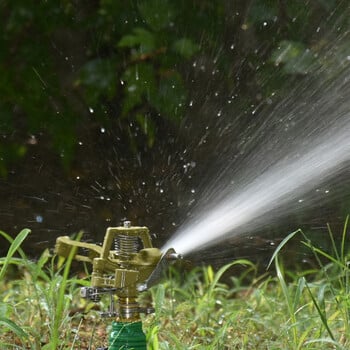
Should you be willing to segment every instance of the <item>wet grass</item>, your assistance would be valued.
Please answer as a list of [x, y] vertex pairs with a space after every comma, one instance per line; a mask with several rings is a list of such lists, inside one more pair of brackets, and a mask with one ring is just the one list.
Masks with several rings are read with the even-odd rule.
[[[194, 269], [187, 273], [172, 270], [164, 282], [141, 296], [141, 301], [152, 297], [157, 312], [144, 318], [143, 322], [149, 350], [168, 349], [221, 349], [350, 349], [350, 331], [349, 326], [350, 295], [349, 256], [346, 250], [348, 223], [347, 218], [338, 248], [333, 233], [329, 227], [330, 244], [331, 250], [324, 251], [312, 243], [300, 229], [292, 233], [279, 245], [271, 259], [269, 272], [260, 276], [254, 264], [246, 260], [237, 260], [215, 272], [210, 266]], [[100, 321], [95, 305], [79, 299], [79, 287], [88, 285], [88, 279], [69, 276], [71, 258], [65, 261], [49, 255], [47, 251], [35, 262], [29, 260], [19, 246], [30, 232], [24, 229], [14, 241], [4, 233], [0, 234], [11, 242], [11, 247], [6, 257], [0, 258], [0, 349], [94, 349], [105, 344], [106, 329], [110, 321]], [[288, 248], [288, 241], [298, 238], [310, 250], [318, 263], [318, 268], [305, 271], [285, 271], [283, 263], [283, 250]], [[232, 272], [237, 265], [241, 267], [239, 276]]]

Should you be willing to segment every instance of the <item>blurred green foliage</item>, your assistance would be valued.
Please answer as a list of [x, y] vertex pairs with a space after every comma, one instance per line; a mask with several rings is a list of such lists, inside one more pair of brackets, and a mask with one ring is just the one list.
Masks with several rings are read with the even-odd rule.
[[[220, 71], [223, 86], [228, 90], [239, 89], [242, 101], [249, 107], [257, 94], [264, 98], [285, 84], [285, 77], [311, 74], [324, 37], [317, 31], [326, 32], [333, 28], [335, 19], [348, 6], [346, 2], [317, 0], [313, 1], [270, 0], [240, 1], [203, 0], [199, 1], [142, 0], [126, 1], [104, 0], [97, 1], [65, 0], [58, 1], [4, 0], [0, 2], [2, 29], [0, 41], [0, 175], [5, 176], [10, 163], [25, 156], [30, 136], [49, 135], [50, 147], [60, 155], [64, 165], [68, 166], [73, 158], [77, 135], [81, 126], [100, 120], [111, 125], [118, 132], [128, 136], [133, 151], [145, 146], [152, 147], [158, 138], [167, 137], [158, 131], [160, 125], [171, 125], [174, 130], [186, 114], [190, 90], [190, 73], [193, 61], [200, 58], [213, 60]], [[142, 134], [142, 139], [135, 139], [135, 129]]]

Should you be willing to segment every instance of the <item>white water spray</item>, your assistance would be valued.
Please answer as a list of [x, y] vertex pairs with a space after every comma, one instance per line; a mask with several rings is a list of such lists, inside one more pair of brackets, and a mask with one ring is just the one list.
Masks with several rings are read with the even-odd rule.
[[[237, 186], [234, 190], [227, 188], [223, 189], [222, 184], [216, 183], [216, 195], [204, 196], [191, 217], [179, 229], [162, 249], [173, 247], [178, 253], [187, 254], [196, 249], [207, 247], [248, 231], [252, 232], [268, 224], [273, 218], [282, 214], [281, 207], [293, 201], [343, 171], [350, 165], [350, 68], [345, 66], [340, 75], [320, 84], [317, 90], [306, 86], [295, 90], [292, 96], [278, 106], [270, 113], [273, 117], [266, 117], [267, 123], [278, 120], [276, 117], [295, 122], [292, 134], [287, 137], [282, 128], [278, 129], [275, 136], [261, 133], [253, 135], [259, 142], [252, 147], [255, 154], [247, 157], [252, 163], [249, 170], [242, 174]], [[222, 171], [226, 177], [231, 177], [237, 164], [231, 163]], [[269, 144], [269, 152], [262, 151]], [[254, 171], [254, 161], [257, 165]], [[206, 200], [210, 199], [210, 204]]]

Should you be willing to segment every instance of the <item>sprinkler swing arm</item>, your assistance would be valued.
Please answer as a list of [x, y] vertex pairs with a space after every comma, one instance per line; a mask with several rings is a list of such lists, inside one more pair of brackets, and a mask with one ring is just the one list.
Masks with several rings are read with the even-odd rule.
[[[170, 248], [164, 254], [157, 248], [153, 247], [148, 229], [144, 227], [132, 227], [129, 221], [125, 221], [123, 227], [111, 227], [107, 229], [102, 246], [73, 240], [66, 236], [57, 237], [55, 251], [59, 256], [68, 257], [74, 248], [75, 251], [73, 258], [78, 261], [87, 262], [92, 264], [91, 286], [81, 288], [81, 296], [95, 302], [100, 301], [102, 296], [109, 295], [110, 301], [109, 309], [101, 313], [102, 317], [116, 318], [112, 325], [112, 331], [109, 337], [109, 350], [122, 348], [127, 349], [146, 350], [146, 341], [142, 329], [140, 313], [149, 314], [155, 312], [152, 306], [140, 307], [137, 301], [138, 294], [159, 282], [164, 271], [172, 261], [180, 259], [181, 255], [177, 254], [174, 249]], [[85, 253], [80, 255], [80, 250]]]

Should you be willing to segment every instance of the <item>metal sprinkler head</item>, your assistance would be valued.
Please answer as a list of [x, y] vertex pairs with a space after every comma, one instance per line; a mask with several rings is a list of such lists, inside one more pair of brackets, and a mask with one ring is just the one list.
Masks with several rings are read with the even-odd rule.
[[[55, 251], [59, 255], [65, 257], [70, 256], [72, 249], [75, 249], [74, 258], [79, 261], [88, 262], [94, 266], [91, 277], [91, 286], [81, 288], [81, 297], [97, 302], [105, 295], [109, 296], [110, 301], [109, 308], [101, 313], [102, 317], [114, 318], [112, 325], [112, 331], [109, 336], [109, 350], [125, 349], [146, 350], [146, 339], [142, 329], [140, 313], [148, 314], [154, 312], [153, 306], [141, 307], [137, 301], [138, 294], [159, 282], [164, 270], [172, 261], [183, 258], [171, 248], [164, 253], [152, 246], [149, 230], [145, 227], [132, 227], [130, 221], [125, 221], [122, 227], [111, 227], [107, 229], [102, 246], [72, 240], [67, 236], [57, 237]], [[79, 250], [83, 250], [86, 254], [80, 254]]]

